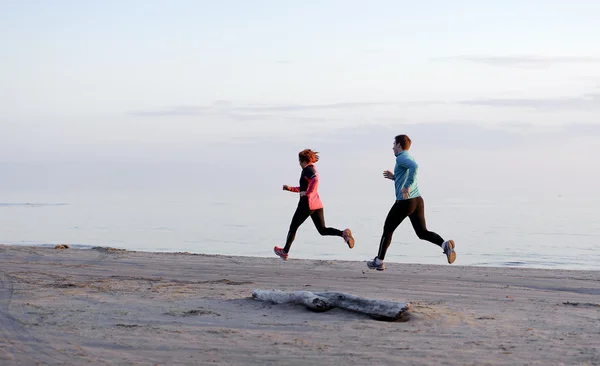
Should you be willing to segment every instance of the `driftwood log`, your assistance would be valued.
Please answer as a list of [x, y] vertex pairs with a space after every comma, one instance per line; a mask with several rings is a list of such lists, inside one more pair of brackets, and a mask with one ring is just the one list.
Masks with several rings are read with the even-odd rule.
[[343, 309], [365, 314], [379, 320], [393, 321], [401, 319], [407, 314], [410, 307], [410, 303], [402, 302], [396, 302], [384, 300], [368, 299], [349, 294], [337, 292], [315, 292], [303, 291], [287, 292], [275, 290], [271, 291], [265, 290], [253, 290], [252, 295], [255, 300], [270, 302], [276, 304], [298, 304], [306, 306], [308, 309], [319, 312], [327, 311], [337, 307]]

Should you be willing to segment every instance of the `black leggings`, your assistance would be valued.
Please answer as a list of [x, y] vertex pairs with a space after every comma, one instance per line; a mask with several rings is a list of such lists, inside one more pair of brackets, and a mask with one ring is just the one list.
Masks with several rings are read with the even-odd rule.
[[291, 245], [295, 238], [296, 233], [299, 227], [303, 224], [306, 219], [310, 216], [319, 234], [323, 236], [342, 236], [342, 231], [335, 228], [327, 227], [325, 225], [324, 213], [323, 208], [315, 210], [309, 210], [308, 199], [302, 197], [294, 214], [290, 225], [284, 250], [287, 254], [289, 252]]
[[383, 232], [380, 243], [378, 258], [383, 260], [387, 250], [391, 243], [392, 237], [395, 230], [406, 217], [409, 217], [415, 232], [419, 239], [431, 242], [441, 247], [444, 241], [437, 233], [427, 230], [424, 212], [424, 202], [421, 196], [410, 199], [396, 201], [390, 210], [385, 221]]

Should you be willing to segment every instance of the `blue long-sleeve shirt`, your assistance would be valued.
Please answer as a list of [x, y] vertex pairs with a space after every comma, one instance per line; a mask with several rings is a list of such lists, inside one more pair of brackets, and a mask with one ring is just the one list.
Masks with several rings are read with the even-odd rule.
[[394, 171], [395, 190], [396, 196], [396, 200], [403, 200], [402, 193], [402, 189], [409, 187], [410, 189], [410, 193], [408, 199], [419, 197], [420, 195], [417, 183], [417, 177], [418, 165], [412, 156], [407, 151], [403, 151], [396, 155], [396, 163]]

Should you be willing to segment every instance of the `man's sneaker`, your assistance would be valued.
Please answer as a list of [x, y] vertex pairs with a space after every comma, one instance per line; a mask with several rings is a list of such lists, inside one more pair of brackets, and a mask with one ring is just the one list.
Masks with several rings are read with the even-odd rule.
[[287, 261], [288, 259], [288, 253], [284, 252], [284, 250], [283, 249], [276, 246], [275, 245], [274, 250], [275, 254], [277, 255], [283, 260]]
[[445, 255], [447, 256], [447, 260], [449, 264], [451, 264], [455, 261], [456, 257], [456, 254], [454, 250], [455, 246], [455, 244], [453, 240], [448, 240], [442, 244], [442, 248]]
[[382, 271], [386, 269], [385, 265], [384, 264], [380, 259], [376, 257], [373, 260], [367, 261], [367, 264], [368, 268], [372, 269], [376, 269], [380, 271]]
[[351, 250], [354, 246], [355, 241], [349, 228], [347, 228], [342, 232], [342, 236], [345, 241], [348, 245]]

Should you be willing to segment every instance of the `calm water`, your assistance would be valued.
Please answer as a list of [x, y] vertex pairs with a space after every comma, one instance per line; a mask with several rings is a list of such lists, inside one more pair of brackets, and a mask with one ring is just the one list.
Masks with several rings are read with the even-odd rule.
[[[4, 199], [0, 204], [0, 243], [30, 245], [63, 243], [86, 246], [109, 246], [133, 250], [156, 251], [183, 251], [218, 254], [273, 257], [272, 246], [283, 244], [289, 223], [297, 202], [297, 196], [275, 189], [254, 194], [242, 194], [233, 192], [175, 193], [68, 194], [58, 195], [30, 194], [12, 194], [10, 201]], [[600, 251], [596, 250], [600, 235], [600, 201], [574, 197], [544, 196], [523, 198], [498, 196], [461, 198], [425, 195], [428, 228], [457, 243], [457, 265], [502, 266], [600, 270]], [[320, 237], [309, 219], [301, 228], [292, 247], [291, 258], [336, 259], [363, 261], [375, 257], [384, 217], [393, 201], [393, 193], [385, 191], [366, 197], [337, 194], [332, 188], [320, 190], [324, 201], [327, 225], [341, 228], [351, 227], [356, 239], [356, 247], [350, 251], [341, 238]], [[440, 249], [432, 244], [417, 239], [407, 219], [395, 233], [386, 261], [391, 262], [446, 264]]]

